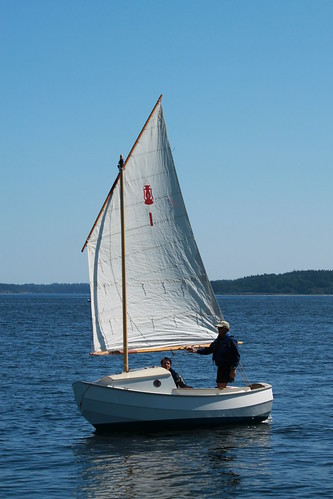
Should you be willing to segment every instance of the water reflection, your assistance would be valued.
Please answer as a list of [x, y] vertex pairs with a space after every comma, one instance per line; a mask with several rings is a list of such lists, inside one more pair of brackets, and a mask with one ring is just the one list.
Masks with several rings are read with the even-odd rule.
[[150, 496], [163, 498], [176, 496], [187, 497], [193, 494], [210, 497], [227, 497], [237, 492], [245, 491], [250, 482], [253, 490], [253, 479], [254, 473], [259, 480], [269, 473], [270, 440], [271, 424], [260, 424], [252, 427], [231, 427], [180, 432], [172, 431], [157, 433], [150, 433], [107, 435], [94, 434], [74, 445], [73, 450], [77, 466], [77, 495], [82, 497], [139, 497]]

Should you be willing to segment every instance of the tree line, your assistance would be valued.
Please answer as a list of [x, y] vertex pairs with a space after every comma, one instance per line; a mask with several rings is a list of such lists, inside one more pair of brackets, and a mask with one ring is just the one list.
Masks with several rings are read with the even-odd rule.
[[307, 271], [294, 271], [282, 274], [267, 274], [245, 277], [233, 280], [218, 280], [212, 281], [212, 285], [213, 289], [216, 294], [307, 294], [324, 295], [333, 294], [333, 270], [309, 270]]
[[39, 294], [48, 293], [78, 294], [89, 294], [89, 284], [85, 283], [72, 284], [66, 283], [39, 284], [4, 284], [0, 283], [0, 293], [35, 293]]
[[[294, 271], [282, 274], [267, 274], [245, 277], [233, 280], [215, 280], [211, 281], [213, 289], [216, 294], [307, 294], [324, 295], [333, 294], [333, 270], [310, 270], [306, 271]], [[64, 283], [42, 284], [0, 284], [0, 293], [58, 293], [81, 294], [89, 294], [89, 284], [85, 283], [73, 284]]]

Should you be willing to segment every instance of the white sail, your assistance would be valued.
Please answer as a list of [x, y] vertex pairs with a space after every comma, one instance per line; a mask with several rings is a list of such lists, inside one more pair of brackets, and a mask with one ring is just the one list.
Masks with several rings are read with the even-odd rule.
[[[127, 296], [128, 350], [166, 348], [207, 343], [216, 338], [215, 324], [222, 316], [203, 265], [190, 225], [177, 177], [168, 138], [160, 99], [125, 163], [124, 172]], [[121, 250], [120, 201], [120, 182], [116, 181], [107, 200], [87, 241], [89, 265], [93, 330], [93, 344], [95, 352], [123, 350]]]

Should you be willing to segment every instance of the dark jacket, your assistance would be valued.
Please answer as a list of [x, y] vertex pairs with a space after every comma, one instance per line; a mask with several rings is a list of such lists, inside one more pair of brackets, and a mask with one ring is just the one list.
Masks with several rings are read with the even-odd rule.
[[231, 366], [236, 368], [239, 364], [240, 358], [237, 341], [235, 339], [230, 333], [226, 333], [226, 334], [223, 338], [219, 336], [215, 341], [211, 343], [209, 347], [198, 349], [197, 352], [202, 355], [207, 355], [213, 352], [213, 359], [216, 365], [218, 366], [222, 364], [228, 364]]
[[170, 371], [174, 381], [177, 387], [178, 387], [182, 388], [186, 386], [186, 385], [182, 377], [176, 372], [171, 368]]

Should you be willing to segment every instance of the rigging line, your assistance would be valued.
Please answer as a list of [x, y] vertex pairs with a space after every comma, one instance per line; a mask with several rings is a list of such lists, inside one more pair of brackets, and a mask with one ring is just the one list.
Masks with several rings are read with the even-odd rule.
[[246, 386], [250, 385], [250, 381], [247, 376], [243, 368], [242, 370], [241, 368], [240, 375], [243, 381]]
[[241, 361], [240, 362], [238, 368], [241, 379], [244, 381], [244, 384], [249, 385], [250, 385], [250, 381], [248, 377], [247, 376], [246, 372]]

